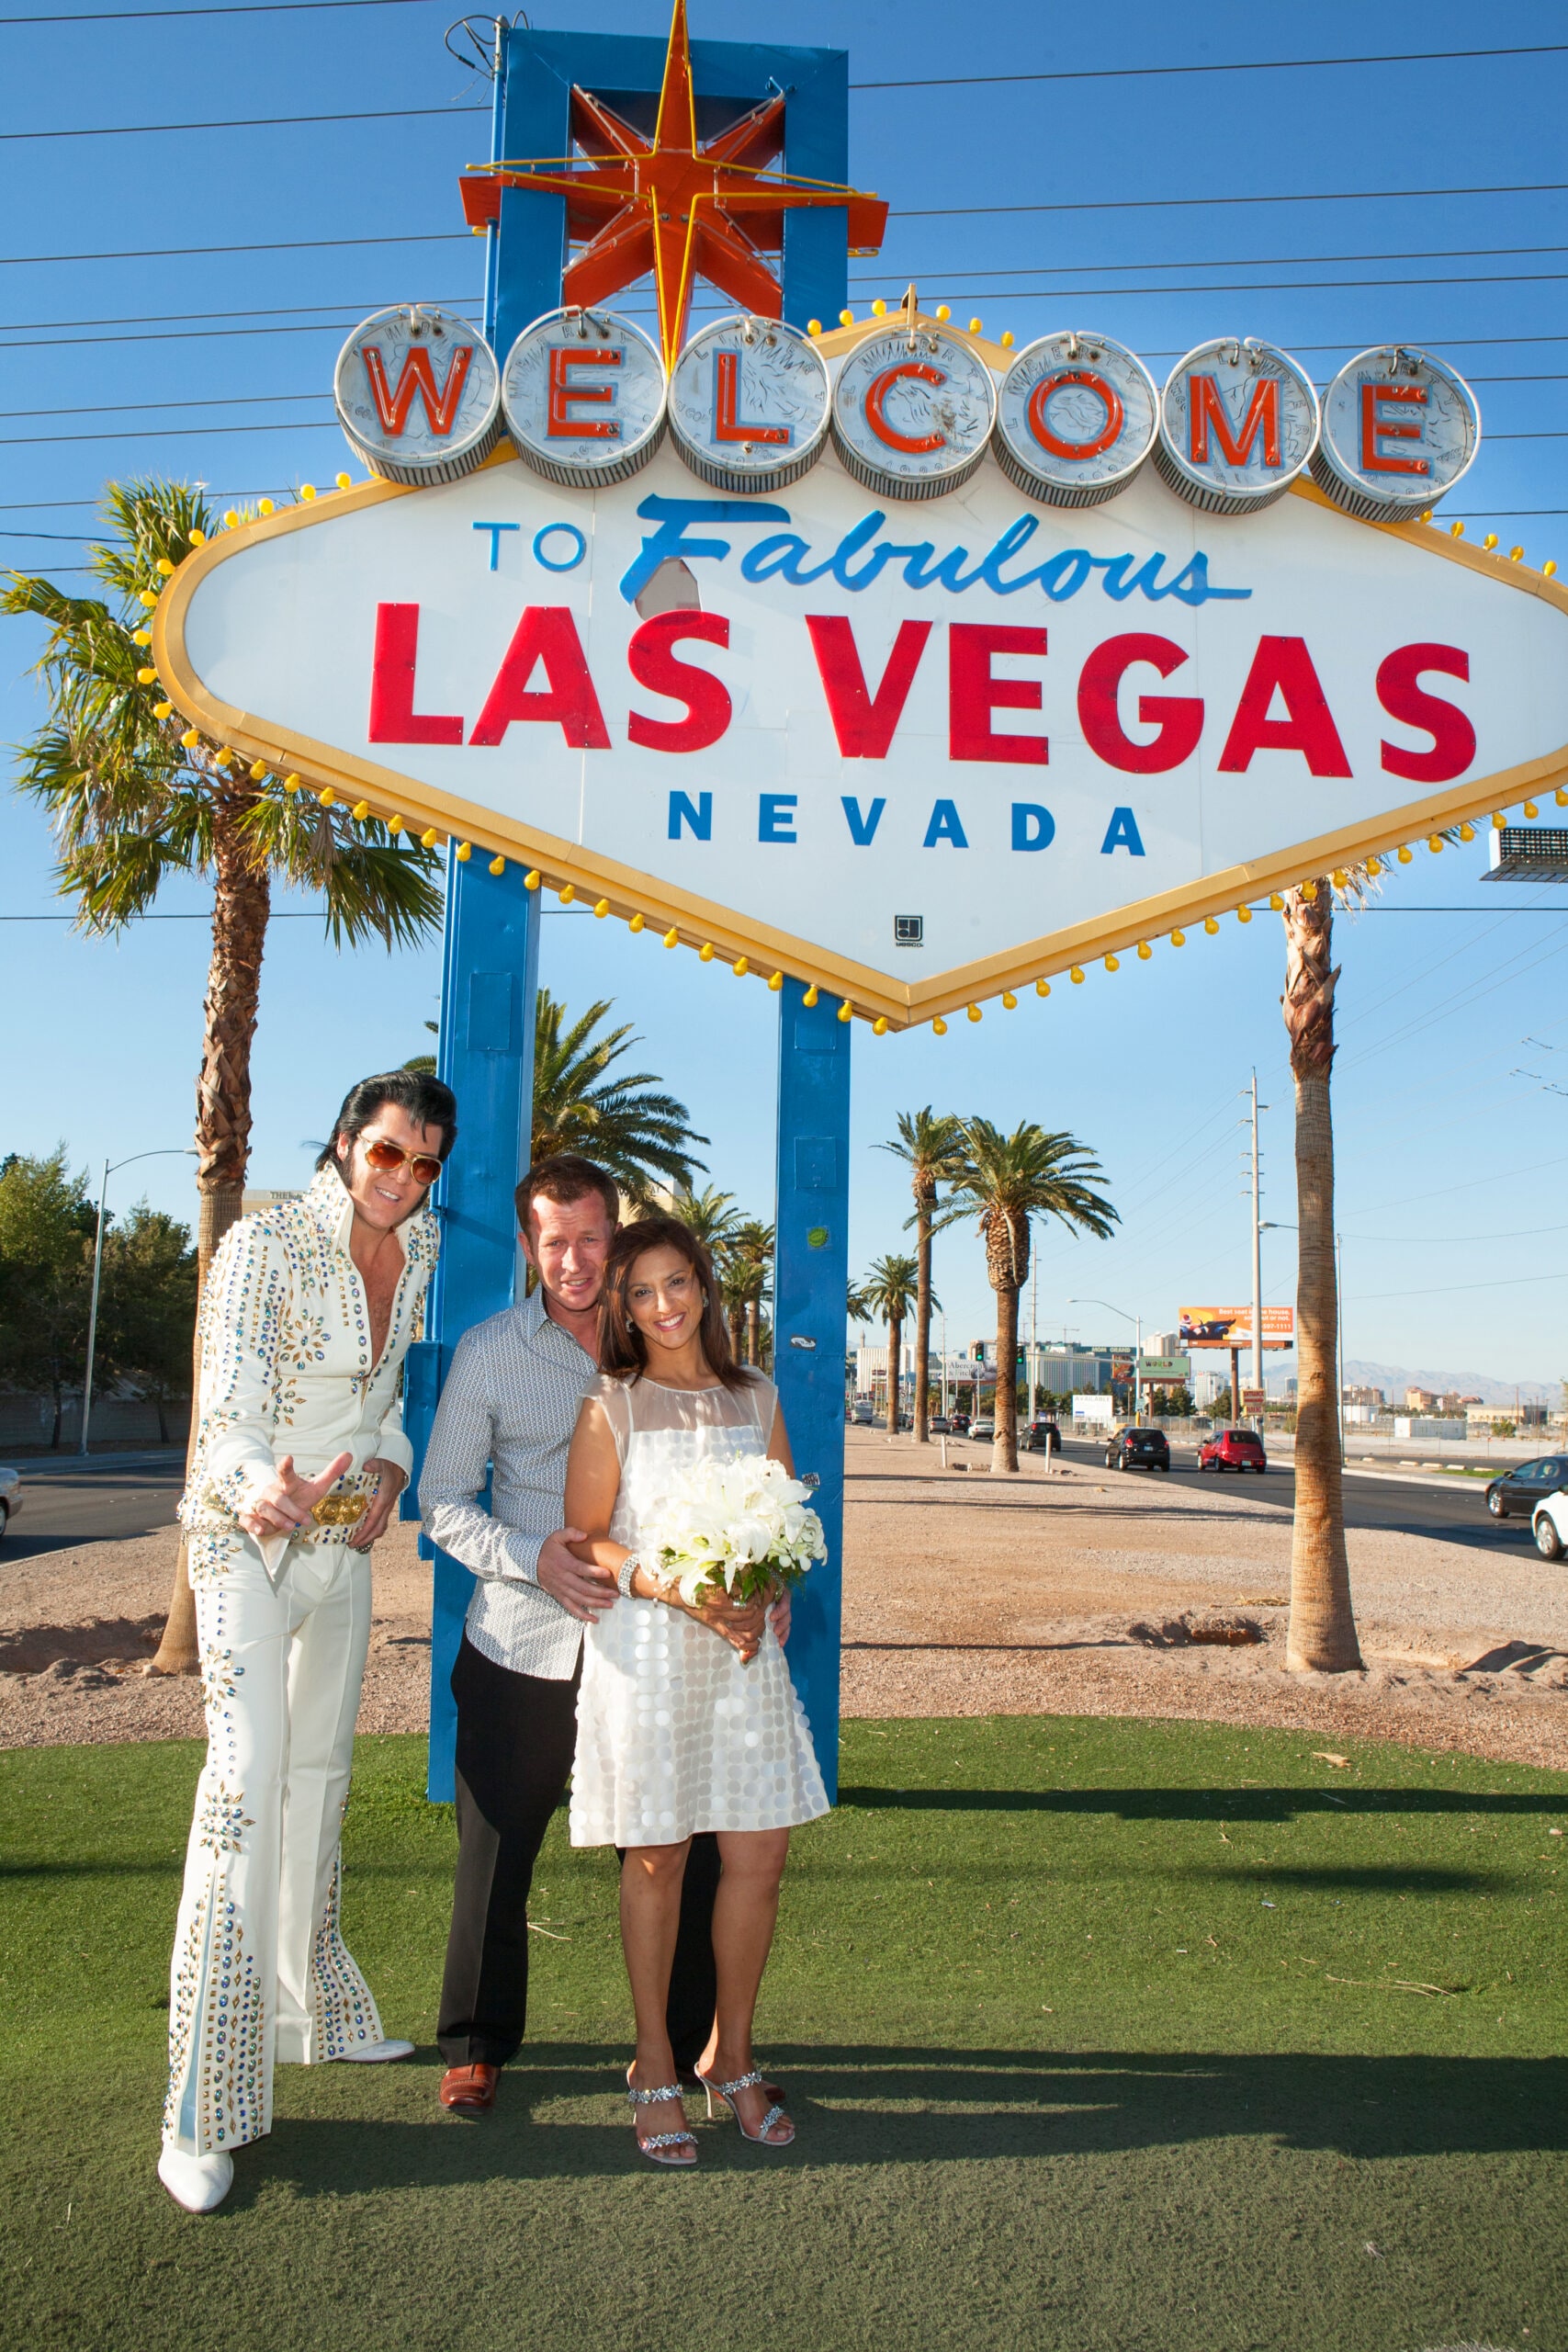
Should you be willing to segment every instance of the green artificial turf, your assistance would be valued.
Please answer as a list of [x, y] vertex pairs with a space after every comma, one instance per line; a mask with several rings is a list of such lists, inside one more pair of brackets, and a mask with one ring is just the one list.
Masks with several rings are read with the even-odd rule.
[[347, 1832], [346, 1932], [392, 2030], [421, 2043], [406, 2066], [279, 2070], [274, 2133], [238, 2157], [235, 2192], [216, 2217], [183, 2216], [154, 2181], [168, 1950], [197, 1749], [186, 1744], [0, 1753], [0, 2343], [32, 2352], [183, 2352], [209, 2338], [222, 2352], [490, 2352], [490, 2347], [1104, 2347], [1104, 2352], [1405, 2352], [1469, 2343], [1540, 2352], [1568, 2348], [1568, 2015], [1562, 1901], [1568, 1776], [1368, 1744], [1344, 1770], [1314, 1758], [1310, 1736], [1183, 1723], [1032, 1718], [847, 1724], [840, 1809], [796, 1838], [759, 2049], [788, 2078], [800, 2136], [782, 2157], [704, 2126], [695, 2174], [657, 2173], [637, 2160], [616, 2086], [628, 2018], [615, 1936], [613, 1857], [571, 1854], [558, 1816], [538, 1872], [533, 2035], [491, 2119], [465, 2123], [438, 2111], [432, 2034], [455, 1841], [449, 1812], [423, 1804], [421, 1741], [362, 1740]]

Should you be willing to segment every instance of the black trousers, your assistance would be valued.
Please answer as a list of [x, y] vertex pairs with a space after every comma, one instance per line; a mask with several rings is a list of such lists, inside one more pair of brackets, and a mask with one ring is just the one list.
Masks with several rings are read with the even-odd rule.
[[[574, 1754], [576, 1684], [513, 1672], [488, 1658], [464, 1637], [450, 1681], [457, 1703], [456, 1789], [459, 1852], [437, 2031], [438, 2044], [446, 2064], [504, 2064], [516, 2053], [525, 2034], [529, 1958], [526, 1908], [534, 1865], [552, 1814], [565, 1794]], [[691, 2069], [706, 2044], [713, 2024], [716, 1990], [711, 1917], [721, 1869], [716, 1838], [710, 1833], [694, 1836], [687, 1860], [666, 2018], [677, 2067]]]

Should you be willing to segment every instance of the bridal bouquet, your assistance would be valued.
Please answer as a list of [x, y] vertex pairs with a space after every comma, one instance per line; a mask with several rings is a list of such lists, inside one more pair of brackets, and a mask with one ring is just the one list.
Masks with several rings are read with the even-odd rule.
[[720, 1589], [743, 1601], [765, 1598], [805, 1576], [811, 1565], [828, 1557], [821, 1521], [805, 1500], [809, 1490], [775, 1460], [757, 1454], [725, 1461], [708, 1460], [673, 1476], [658, 1515], [653, 1559], [660, 1572], [676, 1579], [682, 1599], [689, 1606]]

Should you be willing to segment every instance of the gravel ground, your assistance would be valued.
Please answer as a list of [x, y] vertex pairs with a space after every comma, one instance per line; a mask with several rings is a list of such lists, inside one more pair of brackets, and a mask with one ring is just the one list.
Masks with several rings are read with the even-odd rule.
[[[1338, 1740], [1372, 1736], [1568, 1770], [1568, 1577], [1521, 1547], [1493, 1555], [1423, 1535], [1353, 1530], [1348, 1539], [1366, 1670], [1354, 1676], [1289, 1676], [1283, 1670], [1291, 1532], [1288, 1516], [1240, 1488], [1197, 1490], [1072, 1464], [1050, 1476], [1035, 1456], [1011, 1479], [941, 1468], [940, 1457], [860, 1430], [849, 1431], [843, 1708], [862, 1716], [1050, 1713], [1201, 1718], [1280, 1725]], [[144, 1676], [172, 1577], [176, 1537], [171, 1530], [0, 1566], [0, 1747], [192, 1736], [202, 1729], [196, 1685]], [[397, 1526], [375, 1554], [376, 1614], [358, 1726], [368, 1733], [423, 1729], [428, 1684], [427, 1579], [410, 1527]]]

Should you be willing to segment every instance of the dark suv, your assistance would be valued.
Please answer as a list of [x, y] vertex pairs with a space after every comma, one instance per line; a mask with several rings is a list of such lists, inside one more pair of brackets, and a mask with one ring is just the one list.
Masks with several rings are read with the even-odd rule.
[[1552, 1493], [1568, 1489], [1568, 1456], [1546, 1456], [1512, 1465], [1489, 1483], [1485, 1492], [1486, 1506], [1494, 1519], [1503, 1519], [1514, 1513], [1529, 1518], [1536, 1506]]
[[1200, 1471], [1211, 1470], [1216, 1473], [1230, 1469], [1241, 1472], [1251, 1470], [1262, 1476], [1268, 1467], [1262, 1437], [1251, 1429], [1225, 1429], [1217, 1432], [1203, 1443], [1199, 1452], [1198, 1467]]
[[1048, 1417], [1037, 1417], [1027, 1428], [1021, 1441], [1022, 1450], [1044, 1452], [1048, 1454], [1060, 1451], [1062, 1442], [1060, 1430], [1055, 1419]]
[[1119, 1433], [1111, 1442], [1106, 1456], [1106, 1467], [1121, 1470], [1141, 1467], [1168, 1472], [1170, 1467], [1169, 1443], [1164, 1430], [1130, 1426]]

